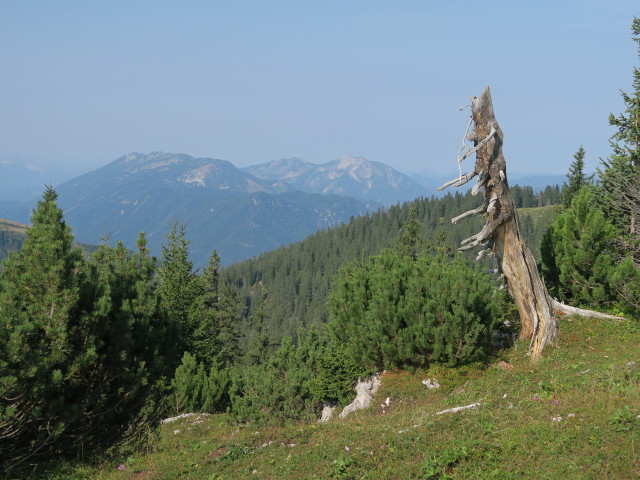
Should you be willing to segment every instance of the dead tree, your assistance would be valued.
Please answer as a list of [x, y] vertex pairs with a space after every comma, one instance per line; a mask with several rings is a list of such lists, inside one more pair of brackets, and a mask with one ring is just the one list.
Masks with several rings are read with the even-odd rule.
[[438, 191], [450, 186], [458, 187], [477, 177], [477, 182], [471, 191], [475, 195], [481, 188], [483, 192], [483, 204], [452, 219], [453, 224], [470, 215], [486, 214], [486, 222], [480, 232], [462, 241], [460, 251], [481, 247], [477, 260], [489, 252], [496, 256], [499, 273], [504, 276], [508, 290], [519, 312], [521, 324], [521, 338], [530, 338], [529, 354], [534, 361], [539, 359], [545, 346], [555, 338], [558, 330], [558, 320], [553, 316], [554, 310], [564, 313], [615, 318], [611, 316], [567, 306], [551, 298], [538, 272], [534, 258], [527, 247], [519, 230], [515, 206], [510, 196], [506, 172], [506, 161], [502, 153], [503, 133], [495, 119], [490, 90], [487, 85], [480, 97], [472, 97], [471, 118], [474, 128], [466, 138], [475, 145], [457, 159], [459, 163], [474, 153], [477, 159], [472, 170], [441, 186]]

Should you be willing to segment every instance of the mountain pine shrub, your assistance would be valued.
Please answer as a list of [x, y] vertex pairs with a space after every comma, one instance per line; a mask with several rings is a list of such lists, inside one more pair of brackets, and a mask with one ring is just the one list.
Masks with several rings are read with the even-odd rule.
[[409, 366], [424, 367], [433, 362], [455, 365], [481, 357], [490, 347], [498, 312], [497, 293], [488, 276], [464, 263], [460, 258], [449, 259], [443, 255], [432, 256], [424, 252], [414, 259], [395, 250], [384, 250], [380, 255], [372, 257], [368, 263], [353, 262], [341, 269], [333, 284], [329, 304], [330, 316], [329, 329], [334, 339], [359, 366], [375, 369]]
[[322, 404], [320, 400], [313, 398], [308, 384], [313, 376], [312, 366], [315, 362], [316, 352], [311, 342], [296, 345], [291, 337], [285, 337], [277, 350], [261, 363], [235, 372], [231, 392], [232, 413], [239, 421], [254, 421], [260, 423], [282, 423], [293, 420], [304, 419], [308, 420], [314, 417]]
[[115, 248], [102, 245], [89, 262], [85, 260], [78, 249], [72, 248], [72, 236], [56, 203], [57, 193], [48, 187], [34, 212], [21, 251], [12, 253], [4, 264], [4, 272], [0, 278], [0, 376], [0, 464], [7, 472], [33, 465], [52, 455], [71, 455], [110, 445], [124, 434], [132, 423], [140, 420], [139, 413], [146, 402], [148, 419], [152, 417], [147, 399], [162, 377], [175, 368], [172, 344], [176, 336], [162, 313], [153, 278], [155, 268], [142, 235], [138, 243], [139, 251], [132, 255], [121, 243]]
[[225, 411], [229, 403], [229, 390], [231, 382], [229, 370], [220, 366], [216, 361], [207, 368], [204, 363], [197, 363], [196, 357], [187, 352], [183, 356], [181, 365], [177, 368], [172, 382], [175, 412], [179, 414], [189, 412], [205, 412], [212, 413]]

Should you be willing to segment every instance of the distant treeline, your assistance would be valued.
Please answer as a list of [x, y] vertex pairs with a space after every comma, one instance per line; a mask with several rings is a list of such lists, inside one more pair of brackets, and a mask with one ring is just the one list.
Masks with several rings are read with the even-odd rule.
[[[473, 196], [469, 192], [450, 194], [440, 198], [422, 198], [357, 218], [339, 227], [321, 231], [302, 241], [233, 265], [224, 270], [224, 277], [240, 290], [246, 309], [241, 330], [249, 342], [254, 334], [251, 319], [262, 297], [266, 297], [265, 306], [270, 335], [274, 343], [287, 336], [294, 336], [297, 330], [328, 321], [326, 302], [332, 280], [340, 267], [354, 260], [366, 258], [394, 245], [412, 207], [416, 209], [420, 227], [419, 236], [427, 249], [453, 251], [459, 246], [461, 241], [477, 232], [482, 224], [482, 218], [470, 217], [453, 226], [451, 219], [463, 212], [474, 208], [482, 201], [480, 196]], [[557, 212], [554, 205], [560, 202], [560, 187], [548, 187], [537, 195], [533, 194], [533, 188], [516, 186], [510, 189], [517, 207], [537, 207], [541, 204], [545, 208], [521, 208], [519, 212], [521, 229], [532, 252], [538, 259], [542, 237], [547, 227], [554, 219]]]

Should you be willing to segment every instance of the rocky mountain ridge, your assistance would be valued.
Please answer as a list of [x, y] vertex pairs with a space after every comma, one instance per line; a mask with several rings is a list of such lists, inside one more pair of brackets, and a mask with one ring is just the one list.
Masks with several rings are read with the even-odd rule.
[[161, 246], [173, 222], [186, 223], [194, 264], [204, 266], [212, 250], [216, 250], [226, 265], [302, 239], [318, 230], [338, 225], [353, 216], [357, 216], [379, 208], [379, 204], [345, 197], [303, 193], [286, 184], [273, 184], [239, 169], [228, 161], [162, 152], [153, 152], [148, 154], [132, 153], [121, 157], [103, 167], [58, 185], [59, 203], [78, 241], [98, 244], [103, 237], [111, 241], [122, 240], [132, 249], [139, 232], [144, 230], [153, 254], [160, 256]]
[[375, 201], [387, 206], [400, 202], [412, 200], [420, 196], [429, 196], [430, 192], [411, 178], [382, 163], [345, 155], [324, 164], [314, 164], [298, 158], [283, 159], [244, 168], [243, 170], [274, 185], [286, 184], [308, 193], [334, 194], [359, 198], [370, 201]]

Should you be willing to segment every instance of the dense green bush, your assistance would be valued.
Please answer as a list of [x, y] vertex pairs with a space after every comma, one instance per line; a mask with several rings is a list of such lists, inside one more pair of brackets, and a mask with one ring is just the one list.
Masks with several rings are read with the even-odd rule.
[[229, 404], [229, 388], [231, 383], [229, 370], [220, 366], [216, 361], [207, 368], [204, 363], [197, 363], [196, 357], [186, 352], [183, 356], [181, 365], [176, 370], [172, 383], [173, 391], [174, 407], [177, 414], [188, 412], [207, 412], [211, 413], [225, 411]]
[[4, 272], [0, 278], [0, 380], [0, 462], [5, 471], [40, 462], [41, 458], [52, 454], [63, 455], [104, 447], [122, 436], [130, 424], [137, 420], [150, 392], [166, 374], [175, 368], [174, 347], [176, 335], [161, 310], [153, 279], [155, 267], [142, 236], [138, 242], [139, 251], [133, 255], [120, 244], [115, 248], [102, 245], [90, 261], [86, 261], [78, 250], [72, 248], [72, 236], [56, 203], [57, 193], [49, 187], [34, 213], [21, 250], [13, 253], [4, 263]]
[[358, 378], [367, 372], [350, 358], [342, 347], [328, 341], [327, 334], [315, 328], [294, 340], [290, 337], [286, 337], [278, 348], [262, 362], [256, 365], [247, 366], [234, 372], [231, 392], [232, 412], [236, 418], [242, 421], [256, 421], [260, 423], [276, 423], [294, 420], [309, 420], [317, 418], [323, 403], [328, 400], [344, 406], [355, 396], [353, 388]]
[[313, 367], [313, 374], [308, 383], [310, 393], [313, 399], [324, 401], [332, 401], [339, 405], [345, 405], [351, 401], [354, 395], [354, 386], [358, 378], [374, 372], [367, 371], [357, 364], [349, 355], [342, 346], [338, 345], [334, 342], [325, 343], [316, 358]]
[[314, 363], [315, 352], [305, 344], [296, 346], [290, 337], [286, 337], [276, 351], [261, 364], [238, 370], [234, 375], [231, 391], [232, 412], [239, 421], [255, 421], [259, 423], [279, 423], [299, 419], [310, 419], [314, 417], [319, 408], [320, 402], [312, 397], [309, 387], [309, 382], [313, 375], [310, 365]]
[[489, 277], [468, 266], [459, 257], [452, 260], [442, 255], [433, 256], [423, 253], [415, 260], [394, 250], [386, 250], [365, 264], [352, 263], [342, 269], [333, 284], [329, 306], [331, 317], [329, 328], [333, 337], [358, 364], [370, 368], [384, 368], [404, 366], [425, 366], [432, 362], [454, 365], [479, 357], [489, 349], [498, 313], [495, 288], [491, 284]]

